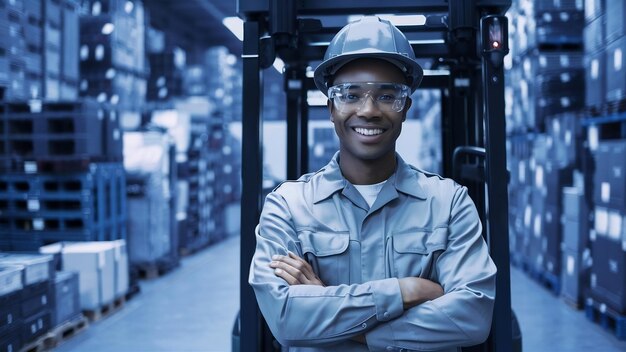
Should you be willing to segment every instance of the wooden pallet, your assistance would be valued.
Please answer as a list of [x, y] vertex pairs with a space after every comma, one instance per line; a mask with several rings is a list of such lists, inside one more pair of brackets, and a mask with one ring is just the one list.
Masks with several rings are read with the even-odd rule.
[[564, 303], [572, 308], [572, 309], [579, 310], [583, 309], [584, 305], [581, 300], [576, 300], [570, 297], [564, 295], [560, 295], [561, 299]]
[[525, 263], [523, 263], [521, 267], [523, 271], [525, 271], [528, 276], [538, 283], [543, 286], [551, 292], [558, 297], [560, 294], [560, 289], [561, 287], [560, 282], [560, 278], [557, 276], [544, 270], [539, 270]]
[[133, 269], [137, 272], [139, 279], [146, 279], [151, 280], [162, 276], [170, 272], [180, 264], [178, 260], [167, 258], [163, 258], [153, 262], [141, 263], [133, 264]]
[[49, 350], [47, 347], [47, 343], [46, 342], [48, 338], [48, 335], [44, 335], [27, 344], [20, 349], [20, 352], [41, 352]]
[[96, 322], [111, 315], [112, 314], [120, 310], [124, 307], [126, 300], [125, 295], [116, 299], [112, 302], [104, 305], [95, 310], [88, 310], [82, 311], [86, 318], [91, 322]]
[[84, 315], [80, 314], [80, 315], [58, 326], [48, 333], [48, 337], [46, 340], [46, 349], [52, 349], [58, 346], [64, 342], [72, 338], [87, 328], [89, 324], [87, 319]]
[[598, 302], [590, 298], [588, 298], [585, 307], [585, 314], [588, 319], [598, 324], [616, 336], [620, 340], [626, 340], [626, 316], [618, 313], [607, 307], [605, 303]]

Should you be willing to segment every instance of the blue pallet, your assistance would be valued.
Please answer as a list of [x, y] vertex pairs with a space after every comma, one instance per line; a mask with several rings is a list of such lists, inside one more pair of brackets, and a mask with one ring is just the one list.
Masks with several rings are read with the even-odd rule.
[[[87, 173], [56, 175], [22, 174], [0, 174], [0, 182], [5, 182], [4, 193], [0, 193], [0, 230], [15, 236], [19, 234], [18, 239], [32, 239], [37, 242], [56, 240], [112, 240], [126, 237], [126, 185], [125, 172], [121, 163], [93, 164]], [[34, 211], [28, 211], [28, 199], [38, 201], [40, 209], [30, 207]], [[15, 187], [14, 184], [25, 184], [29, 187]], [[112, 233], [110, 227], [117, 229]]]
[[620, 314], [612, 310], [601, 303], [589, 298], [586, 303], [585, 308], [585, 316], [591, 321], [598, 324], [615, 335], [620, 340], [626, 340], [626, 316]]
[[126, 220], [120, 220], [115, 223], [108, 224], [105, 226], [79, 231], [44, 231], [40, 232], [30, 231], [24, 231], [0, 232], [0, 250], [13, 251], [37, 251], [41, 246], [52, 243], [64, 241], [107, 241], [121, 239], [126, 239]]

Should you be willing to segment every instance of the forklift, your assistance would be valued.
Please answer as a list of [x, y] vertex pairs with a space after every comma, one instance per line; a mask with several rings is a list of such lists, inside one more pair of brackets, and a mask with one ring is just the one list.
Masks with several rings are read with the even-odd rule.
[[[397, 26], [408, 38], [420, 63], [432, 70], [444, 70], [447, 74], [425, 75], [419, 89], [436, 89], [441, 91], [442, 176], [450, 178], [467, 187], [484, 225], [483, 234], [497, 269], [496, 298], [490, 335], [482, 345], [463, 347], [463, 351], [500, 352], [521, 351], [521, 334], [511, 306], [510, 284], [508, 211], [504, 93], [504, 58], [508, 52], [508, 22], [504, 14], [511, 5], [511, 0], [371, 0], [349, 1], [323, 0], [238, 0], [237, 13], [244, 20], [243, 63], [243, 98], [242, 165], [240, 310], [233, 329], [233, 351], [280, 351], [281, 347], [274, 339], [259, 310], [254, 293], [248, 282], [250, 265], [255, 249], [255, 231], [264, 201], [262, 139], [263, 73], [278, 57], [283, 61], [287, 111], [287, 179], [296, 179], [303, 174], [315, 170], [308, 170], [308, 136], [309, 110], [307, 95], [309, 90], [316, 90], [313, 78], [307, 75], [307, 68], [322, 60], [331, 38], [346, 24], [348, 16], [385, 14], [425, 16], [425, 24], [418, 26]], [[329, 23], [324, 27], [322, 19], [329, 19]]]

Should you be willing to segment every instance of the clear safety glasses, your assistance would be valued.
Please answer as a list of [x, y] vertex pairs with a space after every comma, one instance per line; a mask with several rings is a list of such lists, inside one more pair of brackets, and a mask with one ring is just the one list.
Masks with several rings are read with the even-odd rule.
[[349, 113], [359, 111], [365, 104], [368, 97], [371, 98], [376, 107], [383, 112], [401, 112], [405, 105], [406, 101], [410, 94], [410, 89], [407, 85], [395, 83], [381, 83], [377, 82], [373, 83], [344, 83], [330, 87], [328, 91], [328, 97], [333, 103], [335, 108], [342, 113]]

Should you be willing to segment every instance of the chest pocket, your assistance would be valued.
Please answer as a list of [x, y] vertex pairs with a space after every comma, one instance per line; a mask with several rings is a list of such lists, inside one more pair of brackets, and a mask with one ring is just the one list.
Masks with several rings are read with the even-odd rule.
[[349, 261], [348, 248], [350, 240], [349, 233], [340, 233], [304, 231], [298, 233], [298, 238], [301, 244], [302, 251], [305, 258], [312, 267], [315, 272], [325, 285], [334, 285], [345, 284], [349, 282]]
[[418, 230], [392, 234], [388, 240], [389, 241], [386, 252], [387, 256], [387, 271], [388, 276], [401, 278], [410, 276], [430, 279], [436, 282], [438, 276], [435, 265], [438, 257], [447, 248], [448, 227], [443, 228], [437, 228], [431, 231]]

